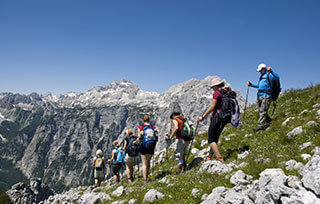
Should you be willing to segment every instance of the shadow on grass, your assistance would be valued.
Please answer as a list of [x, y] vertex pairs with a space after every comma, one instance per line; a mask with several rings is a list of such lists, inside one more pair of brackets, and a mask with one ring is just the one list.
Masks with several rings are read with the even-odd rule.
[[200, 157], [197, 157], [193, 159], [190, 164], [187, 164], [186, 170], [190, 170], [191, 169], [198, 166], [200, 163], [201, 165], [201, 163], [204, 159]]
[[251, 148], [247, 145], [245, 145], [241, 147], [236, 149], [227, 149], [226, 155], [224, 159], [225, 159], [225, 161], [231, 158], [233, 153], [241, 153], [249, 150]]

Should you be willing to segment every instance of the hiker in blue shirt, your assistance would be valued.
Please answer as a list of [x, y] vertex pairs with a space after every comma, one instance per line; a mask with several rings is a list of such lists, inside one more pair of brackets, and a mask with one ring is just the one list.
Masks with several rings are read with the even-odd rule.
[[123, 162], [119, 160], [121, 160], [123, 159], [119, 157], [123, 154], [121, 153], [124, 152], [120, 146], [117, 140], [116, 140], [112, 142], [114, 149], [112, 151], [112, 157], [107, 161], [112, 163], [112, 171], [114, 176], [113, 177], [114, 183], [119, 183], [120, 181], [120, 170], [122, 166]]
[[261, 74], [259, 80], [258, 84], [252, 84], [249, 80], [247, 85], [256, 88], [258, 88], [258, 96], [257, 100], [259, 116], [258, 123], [258, 127], [253, 129], [254, 131], [265, 130], [268, 126], [268, 125], [271, 121], [271, 119], [268, 113], [269, 108], [272, 101], [272, 96], [271, 98], [272, 90], [273, 80], [280, 79], [279, 75], [272, 70], [270, 66], [267, 67], [265, 64], [259, 64], [257, 70]]

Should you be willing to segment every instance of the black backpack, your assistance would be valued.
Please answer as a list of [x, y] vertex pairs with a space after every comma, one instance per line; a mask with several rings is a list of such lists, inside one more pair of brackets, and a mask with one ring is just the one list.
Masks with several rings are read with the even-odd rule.
[[134, 156], [138, 156], [138, 155], [140, 148], [140, 144], [138, 143], [134, 144], [134, 142], [136, 139], [136, 137], [130, 137], [128, 141], [127, 148], [126, 147], [126, 152], [127, 152], [129, 156], [133, 157]]
[[[273, 82], [271, 89], [271, 96], [272, 100], [275, 100], [273, 101], [277, 100], [281, 91], [280, 81], [279, 79], [275, 79], [271, 82]], [[271, 87], [271, 83], [269, 77], [270, 72], [268, 72], [267, 76], [267, 80]]]
[[234, 127], [239, 127], [241, 126], [240, 113], [240, 109], [238, 103], [236, 99], [236, 93], [233, 91], [229, 89], [221, 89], [217, 90], [222, 94], [221, 108], [221, 112], [218, 112], [216, 115], [218, 118], [223, 120], [224, 122], [229, 123]]

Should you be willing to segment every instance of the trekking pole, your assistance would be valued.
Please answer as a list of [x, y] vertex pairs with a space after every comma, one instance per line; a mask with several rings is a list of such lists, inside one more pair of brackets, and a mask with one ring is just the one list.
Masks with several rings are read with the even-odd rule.
[[247, 86], [246, 100], [245, 105], [243, 117], [243, 121], [245, 119], [245, 115], [247, 104], [249, 92], [249, 86]]
[[[186, 170], [188, 158], [191, 151], [194, 139], [194, 138], [191, 140], [191, 144], [189, 149], [188, 152], [185, 163], [184, 168], [184, 172]], [[199, 123], [198, 121], [196, 127], [194, 134], [194, 137], [197, 135], [197, 131]]]
[[168, 154], [169, 144], [168, 146], [169, 142], [169, 139], [170, 141], [169, 136], [170, 135], [166, 134], [166, 139], [165, 137], [166, 145], [166, 157], [165, 155], [166, 161], [166, 168], [168, 172]]

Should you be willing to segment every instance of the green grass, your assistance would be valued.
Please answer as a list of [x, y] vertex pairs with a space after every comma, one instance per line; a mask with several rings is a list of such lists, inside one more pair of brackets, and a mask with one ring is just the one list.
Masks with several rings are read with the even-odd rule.
[[0, 191], [0, 203], [3, 204], [8, 204], [12, 203], [9, 197], [6, 193], [1, 190]]
[[[262, 171], [268, 168], [282, 168], [287, 175], [294, 175], [299, 176], [298, 171], [286, 171], [284, 162], [293, 159], [299, 162], [306, 163], [300, 156], [303, 153], [312, 154], [311, 152], [316, 146], [320, 146], [320, 128], [318, 116], [316, 110], [320, 109], [311, 107], [315, 104], [320, 104], [320, 85], [301, 90], [289, 90], [285, 92], [283, 96], [279, 98], [274, 114], [272, 123], [267, 130], [260, 132], [253, 132], [252, 129], [257, 126], [258, 115], [255, 105], [247, 110], [245, 119], [242, 121], [242, 128], [233, 128], [228, 124], [222, 133], [219, 142], [219, 149], [227, 164], [232, 162], [239, 165], [243, 162], [248, 164], [224, 175], [215, 175], [204, 172], [197, 173], [200, 167], [199, 165], [179, 175], [175, 175], [175, 168], [176, 162], [173, 157], [173, 151], [169, 152], [170, 158], [161, 164], [156, 166], [150, 176], [151, 182], [144, 184], [140, 175], [133, 183], [128, 183], [125, 177], [121, 183], [102, 190], [102, 192], [111, 195], [114, 190], [122, 184], [125, 188], [134, 186], [134, 191], [119, 198], [112, 197], [113, 201], [103, 201], [100, 203], [110, 203], [115, 200], [129, 200], [133, 198], [137, 200], [137, 203], [142, 203], [145, 193], [151, 189], [155, 189], [166, 195], [165, 200], [156, 201], [155, 203], [201, 203], [201, 196], [205, 193], [209, 194], [213, 188], [220, 186], [231, 187], [229, 179], [236, 171], [240, 169], [257, 179]], [[208, 146], [201, 147], [201, 141], [207, 139], [207, 133], [197, 136], [192, 147], [199, 149], [207, 148]], [[297, 126], [303, 126], [304, 132], [290, 139], [285, 135]], [[300, 152], [299, 147], [301, 144], [312, 141], [312, 146]], [[249, 151], [249, 156], [244, 159], [238, 159], [237, 155], [245, 151]], [[195, 197], [190, 196], [191, 192], [193, 188], [197, 188], [200, 192], [199, 196]], [[170, 185], [158, 182], [166, 175], [170, 181]], [[319, 124], [316, 126], [306, 126], [307, 121], [315, 121]], [[281, 124], [289, 117], [295, 117], [295, 119], [290, 121], [284, 126]], [[195, 155], [190, 155], [188, 162], [190, 162], [194, 159]], [[273, 111], [273, 106], [270, 107], [269, 115]], [[307, 112], [301, 114], [305, 109]]]

